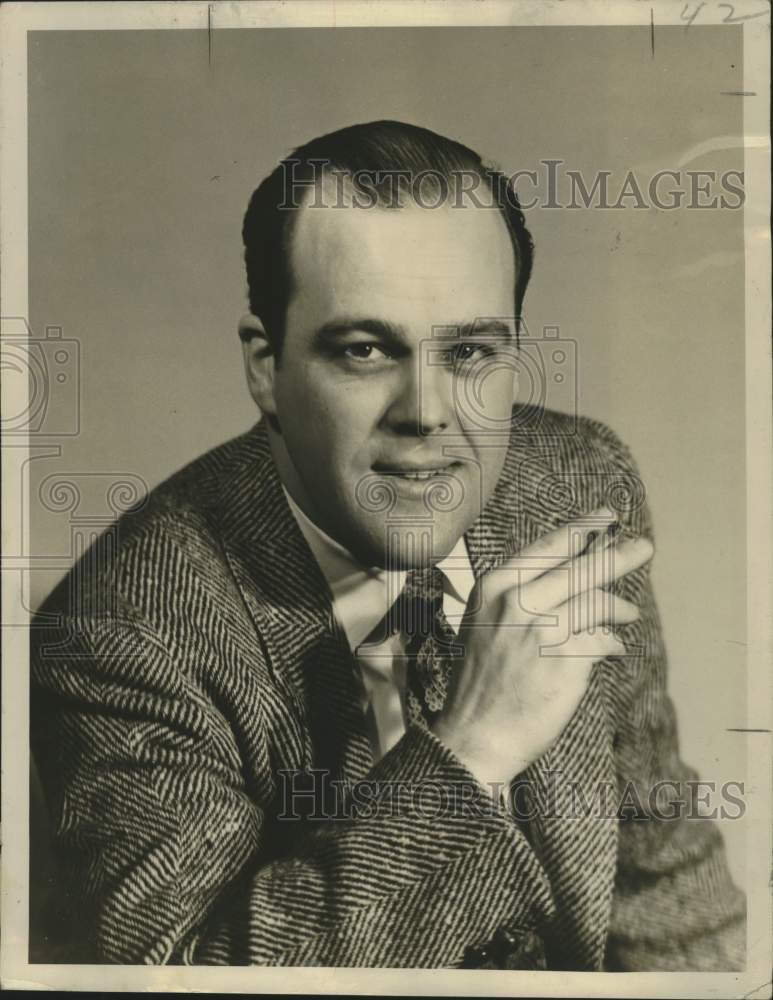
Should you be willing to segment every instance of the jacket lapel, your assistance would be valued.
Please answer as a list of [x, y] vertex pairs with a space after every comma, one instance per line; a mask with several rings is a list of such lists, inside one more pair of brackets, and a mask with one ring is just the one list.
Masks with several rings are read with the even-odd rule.
[[[531, 792], [532, 805], [529, 836], [551, 880], [558, 911], [550, 936], [550, 967], [593, 968], [601, 967], [616, 870], [617, 820], [600, 816], [595, 797], [601, 788], [616, 787], [611, 733], [604, 701], [604, 667], [597, 664], [586, 692], [572, 719], [555, 744], [520, 777]], [[561, 485], [551, 464], [550, 448], [555, 449], [555, 442], [541, 441], [538, 435], [513, 433], [503, 474], [483, 515], [466, 535], [475, 577], [497, 566], [548, 531], [583, 513], [575, 501], [561, 495], [562, 503], [549, 503]], [[581, 796], [593, 806], [587, 814], [577, 806]]]
[[265, 427], [260, 423], [251, 433], [254, 446], [249, 457], [223, 484], [219, 506], [222, 516], [221, 530], [227, 557], [265, 649], [267, 663], [275, 684], [283, 693], [291, 712], [285, 716], [290, 732], [274, 734], [282, 767], [329, 770], [330, 779], [352, 781], [364, 775], [374, 762], [359, 698], [356, 663], [344, 634], [335, 620], [330, 589], [289, 508], [270, 451]]

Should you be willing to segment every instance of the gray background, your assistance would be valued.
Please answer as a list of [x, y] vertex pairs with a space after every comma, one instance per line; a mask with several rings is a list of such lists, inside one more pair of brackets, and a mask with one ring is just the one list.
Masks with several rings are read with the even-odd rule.
[[[455, 136], [512, 172], [554, 157], [587, 175], [610, 169], [614, 191], [631, 168], [645, 179], [693, 151], [701, 154], [684, 169], [743, 169], [741, 145], [713, 152], [699, 144], [742, 135], [742, 101], [720, 93], [742, 89], [741, 36], [735, 27], [658, 28], [653, 58], [648, 28], [288, 29], [213, 32], [210, 62], [206, 31], [48, 32], [29, 35], [30, 322], [37, 336], [53, 325], [80, 344], [79, 417], [75, 436], [39, 438], [62, 446], [58, 457], [41, 450], [30, 465], [31, 545], [38, 566], [29, 579], [34, 607], [71, 562], [79, 537], [102, 529], [110, 515], [105, 486], [117, 478], [153, 485], [203, 451], [246, 429], [257, 417], [244, 383], [236, 324], [246, 302], [239, 226], [250, 192], [281, 155], [309, 137], [352, 122], [394, 116]], [[737, 210], [531, 210], [526, 217], [537, 245], [535, 272], [526, 298], [526, 321], [532, 335], [549, 325], [577, 344], [580, 412], [606, 420], [633, 449], [647, 485], [659, 545], [653, 570], [670, 654], [672, 693], [678, 708], [683, 755], [709, 781], [745, 780], [745, 736], [726, 730], [746, 723], [743, 213]], [[54, 389], [47, 427], [75, 428], [71, 395]], [[723, 822], [734, 874], [743, 885], [743, 822]], [[52, 503], [52, 483], [74, 481], [82, 494], [78, 509]]]

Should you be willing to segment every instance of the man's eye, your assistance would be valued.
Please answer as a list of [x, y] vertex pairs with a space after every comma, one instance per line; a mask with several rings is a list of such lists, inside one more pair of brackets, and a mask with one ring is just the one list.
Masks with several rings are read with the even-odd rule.
[[450, 350], [450, 354], [452, 363], [458, 364], [473, 360], [478, 360], [496, 353], [496, 346], [490, 343], [474, 342], [460, 344]]
[[388, 357], [385, 351], [372, 343], [359, 343], [346, 346], [343, 351], [344, 357], [359, 362], [377, 361]]

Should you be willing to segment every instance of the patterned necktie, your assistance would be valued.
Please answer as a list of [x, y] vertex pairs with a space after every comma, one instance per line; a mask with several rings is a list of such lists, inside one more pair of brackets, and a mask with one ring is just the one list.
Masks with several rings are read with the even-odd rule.
[[436, 567], [409, 571], [402, 591], [392, 610], [393, 616], [391, 623], [393, 629], [399, 628], [407, 638], [405, 654], [408, 659], [405, 698], [406, 713], [409, 722], [426, 728], [439, 714], [445, 702], [451, 672], [463, 655], [464, 651], [446, 617], [443, 608], [443, 572]]

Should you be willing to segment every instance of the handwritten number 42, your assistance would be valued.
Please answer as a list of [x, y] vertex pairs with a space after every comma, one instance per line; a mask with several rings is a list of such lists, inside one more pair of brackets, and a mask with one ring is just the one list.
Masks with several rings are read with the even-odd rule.
[[[751, 14], [740, 15], [735, 15], [735, 8], [733, 4], [722, 2], [716, 5], [721, 8], [726, 8], [728, 12], [722, 20], [722, 23], [738, 23], [747, 20], [755, 19], [768, 13], [767, 9]], [[706, 2], [699, 2], [694, 8], [690, 14], [690, 3], [685, 3], [682, 9], [680, 16], [682, 20], [687, 22], [686, 27], [690, 26], [698, 15], [702, 8], [706, 6]]]

